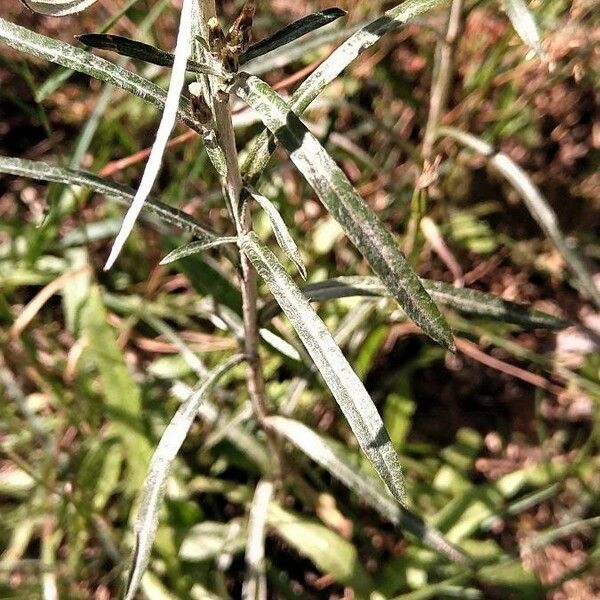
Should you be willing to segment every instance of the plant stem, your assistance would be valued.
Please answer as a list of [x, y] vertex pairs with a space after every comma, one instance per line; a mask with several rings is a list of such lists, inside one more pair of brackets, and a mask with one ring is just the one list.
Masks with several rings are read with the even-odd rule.
[[461, 19], [463, 4], [463, 0], [453, 0], [451, 6], [444, 39], [438, 41], [436, 47], [434, 69], [430, 97], [429, 113], [423, 143], [423, 160], [431, 160], [436, 136], [436, 130], [440, 123], [441, 118], [446, 106], [450, 82], [453, 72], [453, 58], [455, 46], [462, 23]]
[[430, 97], [429, 112], [424, 135], [422, 151], [423, 169], [417, 181], [417, 186], [413, 195], [412, 208], [404, 249], [411, 265], [415, 266], [421, 251], [422, 238], [419, 234], [420, 222], [425, 213], [428, 195], [427, 190], [428, 184], [423, 185], [421, 181], [425, 172], [432, 167], [433, 150], [437, 135], [437, 130], [446, 107], [451, 78], [453, 73], [453, 58], [455, 45], [461, 26], [461, 19], [463, 4], [463, 0], [452, 0], [444, 36], [439, 36], [436, 46]]
[[[259, 352], [259, 332], [257, 302], [257, 274], [244, 253], [240, 251], [241, 279], [241, 289], [243, 302], [244, 350], [246, 357], [246, 379], [249, 396], [255, 417], [260, 425], [265, 431], [272, 459], [273, 476], [276, 481], [281, 479], [281, 453], [278, 438], [266, 421], [268, 414], [265, 401], [265, 388], [262, 364]], [[236, 232], [239, 237], [252, 230], [251, 214], [248, 206], [240, 211], [240, 199], [243, 185], [235, 139], [229, 96], [217, 92], [212, 99], [215, 127], [218, 141], [225, 155], [227, 171], [226, 179], [223, 183], [227, 201], [236, 227]], [[207, 26], [209, 19], [216, 17], [215, 0], [200, 0], [199, 13], [202, 34], [207, 38]]]

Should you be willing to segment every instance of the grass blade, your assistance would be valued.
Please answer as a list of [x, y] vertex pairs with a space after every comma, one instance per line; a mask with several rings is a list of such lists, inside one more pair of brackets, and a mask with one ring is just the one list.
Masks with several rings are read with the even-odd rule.
[[264, 39], [252, 45], [240, 58], [243, 63], [247, 62], [290, 43], [307, 34], [333, 22], [346, 15], [346, 11], [334, 7], [315, 13], [306, 16], [294, 22]]
[[248, 527], [248, 538], [245, 557], [246, 567], [246, 572], [242, 588], [242, 600], [266, 600], [267, 596], [264, 558], [265, 554], [265, 533], [268, 508], [272, 498], [274, 489], [273, 483], [268, 481], [260, 481], [257, 485], [252, 504], [250, 508]]
[[116, 238], [104, 268], [105, 272], [112, 267], [133, 228], [145, 201], [149, 195], [160, 170], [163, 156], [171, 132], [176, 122], [180, 96], [185, 80], [187, 61], [191, 52], [192, 32], [192, 17], [194, 0], [183, 0], [175, 53], [175, 59], [162, 117], [143, 175], [135, 196], [124, 218], [121, 230]]
[[[131, 72], [89, 52], [71, 45], [34, 32], [30, 30], [0, 18], [0, 41], [15, 49], [90, 76], [120, 88], [137, 96], [160, 109], [164, 108], [166, 100], [166, 94], [164, 90], [145, 78]], [[192, 114], [189, 102], [181, 97], [178, 118], [196, 131], [202, 132], [202, 125]]]
[[382, 489], [378, 481], [372, 479], [367, 475], [357, 471], [356, 466], [350, 463], [324, 438], [299, 421], [279, 416], [273, 416], [266, 419], [270, 425], [299, 449], [364, 500], [384, 518], [412, 534], [424, 544], [452, 561], [461, 564], [469, 563], [469, 559], [459, 550], [446, 541], [438, 530], [428, 525], [419, 517], [399, 504]]
[[[160, 49], [148, 44], [117, 35], [98, 33], [96, 34], [84, 34], [75, 36], [80, 42], [87, 46], [99, 49], [115, 52], [120, 55], [144, 61], [151, 64], [167, 67], [173, 67], [175, 58], [174, 54]], [[199, 63], [188, 59], [187, 70], [199, 73], [220, 75], [208, 65]]]
[[[567, 322], [561, 318], [506, 300], [494, 295], [468, 288], [457, 288], [450, 284], [433, 280], [421, 279], [424, 287], [437, 302], [462, 313], [518, 325], [525, 328], [560, 329], [567, 326]], [[309, 301], [320, 301], [351, 297], [381, 297], [390, 296], [389, 292], [377, 277], [353, 276], [345, 276], [307, 285], [300, 288]], [[277, 302], [271, 302], [261, 312], [261, 322], [268, 320], [278, 312]]]
[[32, 10], [39, 13], [55, 17], [68, 15], [82, 11], [96, 2], [96, 0], [21, 0], [23, 4]]
[[278, 244], [281, 248], [295, 265], [303, 278], [306, 279], [307, 273], [300, 252], [285, 223], [278, 211], [270, 200], [253, 189], [248, 190], [252, 197], [266, 213], [269, 219]]
[[160, 261], [160, 265], [164, 265], [169, 264], [178, 260], [204, 251], [208, 249], [217, 247], [229, 243], [237, 243], [237, 237], [224, 237], [208, 241], [197, 241], [186, 244], [172, 251]]
[[540, 34], [534, 17], [524, 0], [503, 0], [504, 8], [516, 32], [524, 43], [532, 49], [539, 55], [541, 54], [541, 49]]
[[600, 306], [600, 291], [584, 264], [578, 252], [570, 246], [559, 228], [557, 216], [540, 191], [525, 171], [518, 166], [510, 157], [502, 152], [496, 152], [493, 147], [482, 140], [466, 132], [447, 127], [441, 127], [438, 131], [438, 135], [447, 135], [462, 144], [488, 157], [490, 164], [496, 168], [518, 192], [532, 216], [546, 235], [553, 243], [577, 279], [581, 287], [599, 308]]
[[200, 406], [217, 382], [219, 378], [243, 359], [242, 355], [234, 355], [210, 372], [205, 378], [201, 380], [184, 403], [179, 408], [164, 432], [152, 457], [141, 495], [139, 512], [136, 523], [136, 543], [133, 555], [133, 562], [126, 590], [125, 600], [132, 600], [136, 592], [149, 561], [158, 523], [159, 511], [162, 503], [171, 466], [186, 436]]
[[367, 259], [373, 269], [377, 273], [410, 318], [414, 321], [433, 339], [449, 349], [453, 347], [452, 333], [444, 318], [401, 253], [392, 235], [385, 229], [372, 209], [365, 204], [344, 173], [294, 113], [290, 112], [283, 99], [264, 82], [253, 76], [241, 73], [235, 92], [254, 109], [290, 154], [291, 159], [313, 188], [323, 203], [340, 224], [352, 242]]
[[[59, 167], [42, 162], [16, 158], [0, 157], [0, 172], [34, 179], [84, 187], [113, 199], [126, 206], [130, 206], [136, 191], [124, 185], [108, 181], [89, 172]], [[206, 241], [216, 239], [216, 234], [200, 225], [195, 219], [186, 213], [152, 198], [147, 198], [144, 209], [154, 214], [164, 222], [190, 232], [195, 236]]]
[[[408, 21], [439, 5], [446, 3], [449, 0], [407, 0], [388, 11], [356, 32], [341, 45], [316, 69], [294, 93], [290, 101], [290, 109], [300, 116], [324, 89], [330, 83], [342, 73], [344, 69], [366, 50], [378, 42], [381, 37], [399, 28]], [[249, 160], [244, 163], [243, 168], [244, 173], [249, 181], [255, 180], [262, 172], [267, 165], [273, 150], [271, 137], [266, 130], [257, 137], [249, 154]]]
[[105, 402], [104, 409], [110, 420], [110, 434], [118, 437], [124, 449], [127, 460], [127, 472], [126, 485], [130, 493], [136, 493], [141, 484], [151, 456], [152, 450], [150, 442], [144, 434], [142, 396], [141, 390], [134, 379], [126, 364], [114, 330], [109, 324], [108, 315], [99, 287], [95, 285], [89, 289], [85, 304], [81, 308], [81, 331], [87, 341], [86, 350], [90, 359], [97, 369]]
[[373, 464], [377, 472], [386, 484], [397, 501], [404, 505], [407, 502], [403, 477], [398, 458], [379, 414], [362, 383], [350, 366], [328, 330], [301, 292], [270, 250], [262, 245], [255, 234], [251, 233], [243, 238], [241, 247], [265, 282], [295, 329], [336, 400], [349, 423], [363, 451]]

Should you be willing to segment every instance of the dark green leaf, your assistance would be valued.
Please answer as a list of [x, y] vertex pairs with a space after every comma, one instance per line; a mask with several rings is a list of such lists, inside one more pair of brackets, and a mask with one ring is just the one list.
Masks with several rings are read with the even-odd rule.
[[[137, 59], [160, 66], [172, 67], [174, 63], [174, 54], [160, 49], [148, 44], [117, 35], [100, 33], [98, 34], [84, 34], [75, 36], [80, 42], [90, 47], [115, 52], [123, 56]], [[195, 72], [218, 75], [218, 73], [208, 65], [199, 63], [188, 59], [187, 70]]]
[[306, 16], [294, 22], [270, 36], [252, 45], [241, 57], [242, 62], [247, 62], [260, 56], [292, 42], [301, 37], [309, 33], [333, 22], [346, 15], [346, 11], [339, 8], [329, 8], [329, 9]]

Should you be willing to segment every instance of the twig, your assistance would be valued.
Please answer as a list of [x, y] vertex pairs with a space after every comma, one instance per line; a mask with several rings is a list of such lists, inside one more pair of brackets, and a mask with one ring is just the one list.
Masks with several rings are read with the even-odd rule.
[[461, 19], [463, 0], [453, 0], [451, 6], [447, 24], [445, 38], [436, 44], [435, 61], [430, 97], [429, 113], [423, 143], [423, 159], [427, 161], [431, 159], [436, 138], [436, 131], [446, 106], [450, 82], [453, 74], [453, 56], [456, 42], [461, 26]]
[[491, 356], [482, 351], [473, 343], [463, 338], [456, 338], [455, 340], [457, 349], [467, 356], [493, 369], [526, 382], [533, 386], [544, 390], [558, 396], [565, 390], [561, 387], [556, 385], [541, 376]]
[[[265, 388], [262, 364], [259, 352], [259, 332], [257, 302], [257, 274], [244, 253], [240, 251], [241, 281], [244, 334], [244, 350], [246, 357], [246, 382], [254, 414], [259, 424], [265, 431], [271, 452], [274, 479], [281, 480], [281, 456], [278, 438], [266, 421], [268, 414], [265, 399]], [[252, 229], [251, 217], [248, 206], [240, 210], [241, 193], [243, 186], [236, 146], [229, 95], [215, 93], [212, 99], [212, 105], [218, 142], [225, 155], [227, 174], [223, 183], [225, 194], [235, 224], [237, 235], [241, 237]], [[202, 34], [208, 39], [207, 24], [211, 18], [216, 18], [215, 0], [200, 0], [200, 19]]]

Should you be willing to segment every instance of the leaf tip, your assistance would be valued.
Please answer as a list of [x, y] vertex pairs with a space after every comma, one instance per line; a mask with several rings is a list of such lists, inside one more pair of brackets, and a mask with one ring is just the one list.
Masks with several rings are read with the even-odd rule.
[[323, 13], [332, 18], [336, 19], [341, 18], [347, 15], [347, 11], [339, 7], [331, 7], [333, 8], [325, 9]]
[[436, 333], [435, 338], [430, 332], [429, 334], [432, 338], [441, 345], [447, 350], [455, 354], [457, 350], [455, 342], [453, 333], [444, 317], [442, 324], [439, 329]]
[[110, 270], [114, 265], [121, 251], [128, 236], [129, 231], [124, 231], [124, 225], [115, 240], [112, 247], [108, 258], [103, 268], [104, 272]]
[[453, 353], [456, 353], [457, 349], [455, 344], [454, 335], [444, 316], [440, 312], [441, 322], [434, 327], [430, 327], [424, 328], [424, 322], [418, 323], [423, 330], [424, 333], [434, 341], [439, 344], [445, 349]]

